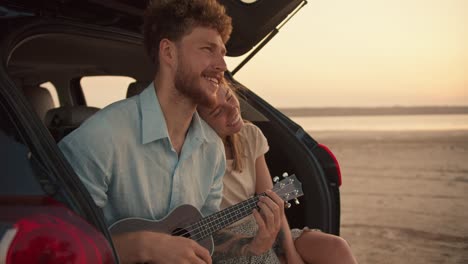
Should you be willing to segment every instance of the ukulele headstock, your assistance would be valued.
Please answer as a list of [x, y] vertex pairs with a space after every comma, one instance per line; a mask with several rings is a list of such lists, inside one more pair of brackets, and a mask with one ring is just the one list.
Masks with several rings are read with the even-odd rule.
[[287, 208], [291, 207], [290, 200], [294, 199], [295, 203], [299, 205], [299, 201], [297, 198], [303, 195], [302, 184], [293, 173], [293, 175], [288, 175], [287, 173], [283, 173], [283, 177], [282, 181], [278, 176], [273, 177], [273, 181], [275, 182], [274, 186], [273, 191], [285, 201], [285, 207]]

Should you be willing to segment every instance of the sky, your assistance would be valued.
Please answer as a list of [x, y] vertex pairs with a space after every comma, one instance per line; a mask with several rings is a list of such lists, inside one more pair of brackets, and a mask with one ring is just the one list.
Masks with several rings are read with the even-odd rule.
[[[311, 0], [297, 15], [293, 17], [265, 47], [235, 75], [236, 79], [276, 107], [310, 107], [383, 106], [468, 105], [468, 0]], [[227, 58], [228, 68], [232, 71], [243, 58]]]

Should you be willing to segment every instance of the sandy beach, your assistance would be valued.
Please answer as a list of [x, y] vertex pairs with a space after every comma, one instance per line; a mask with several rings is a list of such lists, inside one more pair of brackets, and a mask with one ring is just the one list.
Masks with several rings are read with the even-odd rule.
[[318, 141], [327, 145], [335, 154], [339, 160], [343, 176], [343, 184], [341, 190], [342, 213], [341, 218], [341, 234], [351, 245], [360, 264], [383, 263], [410, 263], [414, 264], [443, 263], [468, 263], [468, 131], [440, 131], [344, 132], [322, 132], [310, 131], [309, 133]]

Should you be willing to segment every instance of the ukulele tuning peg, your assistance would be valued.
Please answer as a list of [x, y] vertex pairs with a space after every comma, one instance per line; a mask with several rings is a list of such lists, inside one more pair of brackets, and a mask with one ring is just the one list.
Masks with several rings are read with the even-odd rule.
[[284, 172], [282, 175], [283, 178], [285, 178], [289, 176], [287, 172]]
[[285, 208], [287, 209], [291, 207], [291, 204], [288, 202], [285, 203]]
[[299, 205], [300, 203], [298, 199], [296, 197], [294, 201], [296, 205]]
[[279, 181], [279, 177], [277, 176], [276, 175], [273, 179], [273, 183], [274, 181], [275, 183]]

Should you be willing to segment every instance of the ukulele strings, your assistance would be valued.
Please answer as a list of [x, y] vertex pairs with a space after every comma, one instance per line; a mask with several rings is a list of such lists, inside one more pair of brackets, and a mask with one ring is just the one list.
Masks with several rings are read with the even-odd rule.
[[[184, 236], [188, 234], [193, 231], [197, 231], [198, 232], [192, 235], [194, 236], [198, 235], [203, 232], [203, 227], [204, 228], [208, 225], [212, 224], [214, 222], [219, 221], [218, 217], [211, 217], [213, 219], [194, 228], [194, 229], [190, 230], [193, 226], [202, 221], [203, 219], [192, 224], [183, 229], [182, 229], [172, 235], [180, 236]], [[246, 205], [253, 206], [252, 202], [256, 203], [258, 201], [254, 200], [261, 196], [266, 196], [265, 192], [250, 198], [244, 202], [250, 201]], [[235, 213], [241, 209], [245, 209], [245, 206], [240, 206], [240, 208], [233, 209], [234, 213]], [[285, 187], [277, 188], [275, 185], [272, 191], [276, 192]], [[239, 204], [237, 204], [232, 206], [233, 208], [242, 204], [243, 204], [243, 202]], [[214, 216], [224, 211], [224, 210], [218, 212], [211, 216]], [[200, 229], [202, 229], [199, 233], [198, 230]], [[210, 216], [209, 216], [206, 218], [210, 218]], [[186, 232], [184, 233], [179, 233], [181, 232]], [[230, 208], [225, 208], [228, 209]], [[241, 214], [236, 214], [239, 215]]]
[[[179, 236], [184, 236], [191, 233], [191, 232], [195, 231], [197, 232], [192, 235], [194, 237], [202, 233], [204, 228], [214, 222], [219, 221], [218, 217], [213, 217], [213, 219], [208, 222], [198, 226], [191, 230], [190, 229], [199, 222], [201, 221], [201, 220], [194, 223], [188, 226], [187, 227], [176, 232], [172, 235]], [[252, 206], [252, 201], [255, 205], [256, 204], [260, 196], [266, 196], [265, 192], [253, 197], [252, 197], [247, 200], [247, 205]], [[276, 186], [271, 190], [275, 192], [285, 187], [277, 188]], [[241, 207], [234, 210], [234, 214], [235, 213], [241, 209], [245, 209], [245, 207], [241, 206]], [[218, 212], [211, 216], [214, 216], [224, 211], [224, 210]], [[198, 241], [198, 238], [194, 240]], [[186, 233], [181, 233], [181, 232], [185, 232]], [[232, 206], [235, 207], [236, 205]], [[207, 217], [210, 218], [210, 216]], [[202, 229], [201, 231], [199, 230]]]
[[[201, 237], [203, 237], [203, 233], [206, 232], [205, 230], [207, 226], [209, 226], [213, 223], [219, 221], [224, 216], [217, 217], [217, 216], [221, 211], [213, 215], [206, 217], [211, 219], [208, 222], [201, 224], [198, 225], [198, 223], [203, 221], [203, 219], [192, 224], [186, 228], [180, 230], [174, 233], [173, 235], [178, 236], [184, 236], [191, 233], [195, 231], [196, 232], [191, 235], [191, 237], [196, 237], [202, 234]], [[257, 196], [249, 199], [250, 200], [245, 201], [245, 205], [235, 209], [233, 209], [233, 212], [229, 212], [235, 214], [232, 216], [237, 216], [243, 214], [240, 210], [248, 208], [251, 206], [255, 205], [258, 201], [258, 196]], [[197, 238], [191, 238], [197, 241], [199, 241], [199, 239]], [[192, 229], [190, 228], [194, 226], [197, 226]]]

